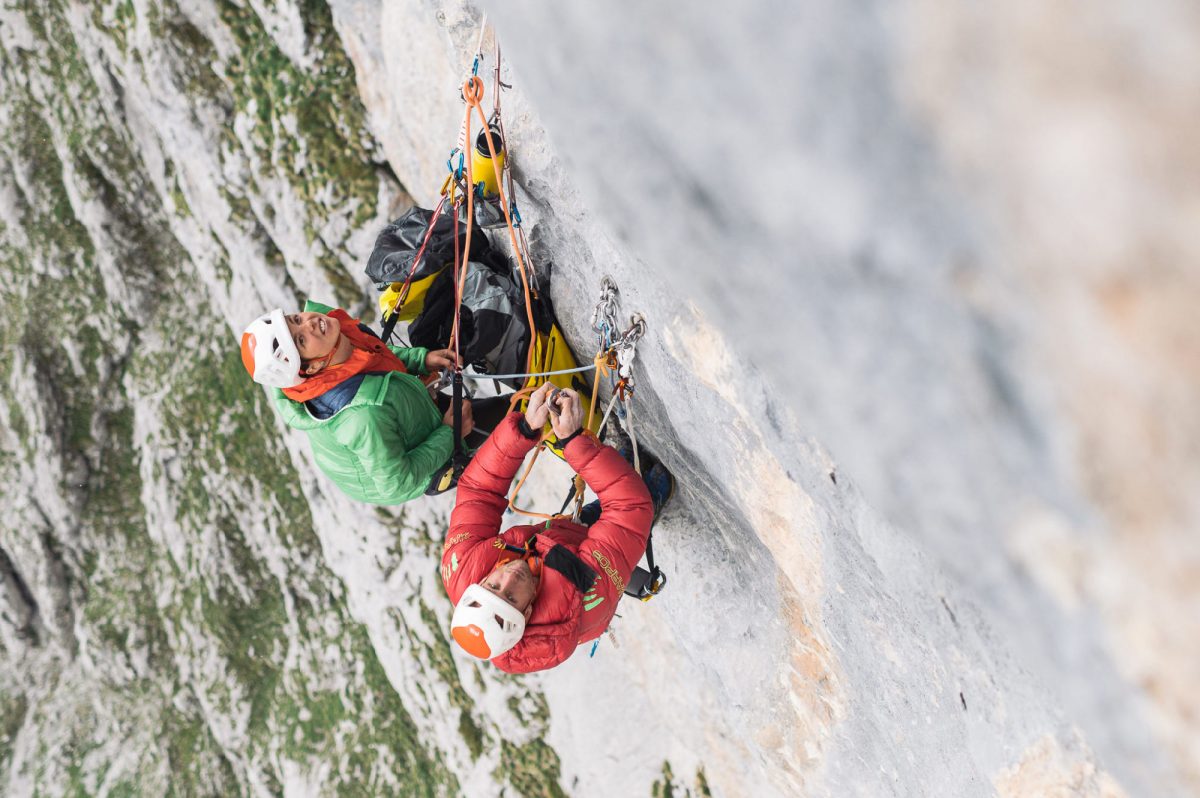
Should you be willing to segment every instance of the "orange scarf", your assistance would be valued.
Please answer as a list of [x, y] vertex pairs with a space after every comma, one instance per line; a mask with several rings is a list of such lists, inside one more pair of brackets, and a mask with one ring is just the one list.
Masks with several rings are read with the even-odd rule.
[[320, 396], [338, 384], [355, 375], [368, 372], [393, 371], [408, 372], [403, 363], [381, 340], [359, 328], [359, 320], [352, 318], [343, 309], [336, 309], [327, 314], [339, 322], [341, 334], [347, 337], [354, 347], [350, 356], [346, 361], [323, 369], [296, 386], [283, 389], [285, 396], [294, 401], [303, 402]]

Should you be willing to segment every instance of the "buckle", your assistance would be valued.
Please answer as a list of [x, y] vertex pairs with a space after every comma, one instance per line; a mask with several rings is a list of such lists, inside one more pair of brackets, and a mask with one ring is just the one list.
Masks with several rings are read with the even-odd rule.
[[624, 591], [626, 595], [644, 602], [648, 601], [662, 591], [666, 584], [667, 580], [664, 574], [656, 567], [651, 572], [638, 565], [631, 574]]

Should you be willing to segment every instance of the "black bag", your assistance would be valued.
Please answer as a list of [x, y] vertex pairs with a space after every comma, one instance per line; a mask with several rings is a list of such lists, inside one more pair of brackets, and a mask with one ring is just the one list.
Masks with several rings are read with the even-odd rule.
[[[407, 279], [426, 235], [433, 213], [429, 210], [414, 206], [387, 226], [378, 236], [365, 271], [380, 291], [385, 290], [392, 282], [403, 282]], [[452, 212], [444, 210], [438, 218], [422, 258], [413, 277], [414, 281], [433, 275], [454, 261], [457, 235], [459, 252], [466, 244], [467, 223], [462, 217], [455, 226]], [[490, 260], [491, 247], [481, 228], [477, 224], [471, 234], [471, 260]]]
[[[523, 372], [530, 338], [522, 289], [509, 273], [501, 273], [482, 263], [470, 262], [464, 285], [460, 316], [460, 351], [465, 365], [473, 365], [480, 372], [494, 374]], [[455, 290], [453, 269], [446, 269], [434, 281], [426, 295], [421, 313], [410, 325], [408, 333], [412, 345], [435, 349], [446, 348], [453, 330]]]

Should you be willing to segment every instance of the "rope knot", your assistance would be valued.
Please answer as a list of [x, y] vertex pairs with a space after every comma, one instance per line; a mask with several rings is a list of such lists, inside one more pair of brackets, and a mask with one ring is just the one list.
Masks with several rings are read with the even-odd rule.
[[478, 106], [482, 100], [484, 93], [484, 84], [482, 79], [477, 75], [473, 75], [464, 82], [462, 90], [462, 96], [465, 102], [471, 106]]

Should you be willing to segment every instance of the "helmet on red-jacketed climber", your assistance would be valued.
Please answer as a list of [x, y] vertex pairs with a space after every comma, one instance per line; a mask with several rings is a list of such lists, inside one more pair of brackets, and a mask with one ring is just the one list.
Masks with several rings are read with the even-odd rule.
[[472, 584], [465, 591], [456, 606], [451, 623], [451, 631], [454, 639], [466, 652], [480, 659], [491, 659], [508, 651], [519, 642], [524, 633], [526, 620], [524, 614], [501, 597], [487, 590], [479, 584]]
[[277, 308], [258, 318], [248, 325], [241, 338], [241, 351], [243, 363], [255, 382], [271, 387], [284, 388], [296, 386], [304, 380], [301, 374], [301, 357], [290, 332], [282, 309]]

